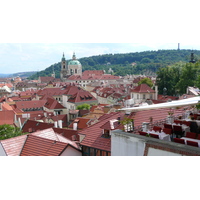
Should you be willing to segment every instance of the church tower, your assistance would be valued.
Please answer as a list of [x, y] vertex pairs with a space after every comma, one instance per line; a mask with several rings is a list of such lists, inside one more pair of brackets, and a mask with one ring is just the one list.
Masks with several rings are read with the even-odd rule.
[[68, 70], [67, 63], [65, 59], [64, 52], [63, 55], [61, 62], [61, 68], [60, 77], [62, 81], [65, 81], [67, 78], [68, 72], [69, 74]]

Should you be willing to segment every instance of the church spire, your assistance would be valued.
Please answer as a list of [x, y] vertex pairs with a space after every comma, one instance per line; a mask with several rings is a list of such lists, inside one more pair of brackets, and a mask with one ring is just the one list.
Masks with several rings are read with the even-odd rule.
[[64, 51], [63, 54], [62, 61], [65, 61]]
[[72, 59], [75, 60], [76, 60], [76, 56], [74, 51]]

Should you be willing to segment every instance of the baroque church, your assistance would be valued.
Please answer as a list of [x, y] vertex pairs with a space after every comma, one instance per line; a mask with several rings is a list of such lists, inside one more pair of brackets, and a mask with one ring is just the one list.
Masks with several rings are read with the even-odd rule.
[[76, 56], [74, 52], [72, 58], [72, 59], [67, 65], [67, 62], [65, 58], [64, 54], [63, 52], [63, 56], [61, 62], [61, 68], [60, 77], [63, 82], [67, 81], [68, 78], [72, 75], [80, 75], [81, 77], [82, 73], [82, 66], [80, 62], [76, 59]]
[[107, 83], [115, 83], [117, 79], [118, 80], [121, 79], [117, 76], [116, 76], [109, 74], [105, 74], [105, 71], [103, 70], [87, 70], [83, 72], [82, 71], [82, 67], [81, 63], [77, 60], [75, 53], [73, 53], [72, 60], [71, 60], [67, 63], [63, 52], [63, 56], [61, 60], [61, 65], [60, 78], [62, 82], [68, 82], [77, 84], [85, 88], [88, 84], [92, 83], [99, 82], [99, 85], [106, 82]]

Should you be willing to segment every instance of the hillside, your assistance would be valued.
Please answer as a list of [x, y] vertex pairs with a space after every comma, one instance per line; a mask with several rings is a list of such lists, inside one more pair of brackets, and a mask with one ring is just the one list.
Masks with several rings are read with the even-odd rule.
[[[107, 72], [111, 67], [115, 75], [119, 75], [123, 76], [129, 74], [140, 74], [155, 75], [159, 68], [167, 66], [181, 61], [184, 62], [189, 62], [192, 50], [159, 50], [157, 51], [148, 51], [131, 53], [111, 54], [100, 55], [82, 58], [78, 59], [81, 63], [83, 67], [83, 71], [88, 70], [104, 70]], [[58, 79], [60, 76], [61, 63], [59, 62], [52, 65], [44, 70], [37, 73], [31, 76], [30, 79], [36, 79], [40, 76], [51, 76], [54, 68], [54, 70]], [[193, 50], [196, 60], [200, 59], [200, 50]], [[132, 63], [136, 63], [133, 66]]]

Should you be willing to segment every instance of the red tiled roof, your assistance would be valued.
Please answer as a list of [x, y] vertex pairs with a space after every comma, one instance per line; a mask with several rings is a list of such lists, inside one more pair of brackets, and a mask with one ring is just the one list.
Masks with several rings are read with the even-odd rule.
[[13, 110], [2, 110], [4, 111], [0, 111], [0, 125], [9, 124], [10, 125], [14, 125], [14, 116], [15, 114]]
[[8, 103], [4, 102], [2, 104], [2, 110], [13, 110], [13, 109]]
[[62, 135], [62, 136], [71, 140], [73, 140], [73, 136], [75, 135], [77, 141], [79, 141], [79, 135], [77, 134], [77, 130], [65, 129], [57, 128], [53, 128], [53, 130], [57, 133]]
[[158, 95], [158, 100], [160, 100], [164, 102], [168, 101], [169, 100], [178, 100], [178, 97], [174, 96], [170, 96], [166, 95], [167, 96], [162, 95]]
[[65, 137], [57, 133], [56, 134], [53, 128], [48, 128], [50, 129], [47, 129], [39, 131], [32, 133], [31, 134], [31, 135], [38, 136], [44, 138], [53, 140], [63, 142], [67, 144], [69, 144], [76, 148], [78, 148], [78, 144], [77, 146], [76, 142], [72, 141], [72, 140]]
[[102, 135], [102, 128], [99, 128], [103, 125], [108, 121], [114, 119], [116, 119], [121, 116], [124, 116], [124, 113], [112, 113], [110, 114], [105, 114], [105, 116], [102, 116], [98, 123], [95, 124], [90, 126], [91, 127], [86, 128], [81, 131], [79, 131], [80, 134], [84, 134], [85, 136], [86, 137], [82, 140], [81, 145], [90, 147], [106, 151], [111, 151], [111, 139], [109, 138], [103, 138]]
[[120, 125], [118, 120], [114, 119], [115, 120], [110, 120], [105, 123], [105, 124], [100, 127], [102, 129], [109, 130], [113, 130], [117, 129]]
[[14, 101], [22, 101], [22, 98], [18, 97], [19, 96], [15, 96], [10, 98]]
[[14, 86], [10, 83], [6, 83], [4, 84], [0, 84], [0, 87], [7, 86], [8, 88], [12, 88]]
[[20, 135], [22, 136], [18, 136], [13, 138], [2, 140], [1, 141], [2, 144], [5, 151], [8, 156], [19, 156], [20, 153], [23, 145], [26, 139], [27, 135]]
[[68, 95], [73, 95], [79, 92], [80, 91], [86, 91], [81, 88], [76, 86], [69, 86], [68, 88], [67, 86], [65, 93], [63, 94]]
[[72, 128], [73, 128], [73, 124], [77, 122], [78, 122], [77, 125], [78, 130], [79, 129], [83, 129], [87, 127], [88, 127], [87, 122], [91, 120], [90, 119], [84, 118], [78, 117], [80, 118], [77, 118], [67, 127]]
[[27, 121], [22, 128], [23, 132], [25, 132], [29, 133], [34, 132], [39, 130], [43, 130], [49, 128], [51, 128], [55, 125], [53, 124], [45, 123], [31, 120], [27, 120]]
[[56, 79], [53, 77], [39, 77], [39, 78], [42, 84], [43, 83], [49, 83], [50, 81], [54, 82], [55, 81], [60, 81], [60, 79]]
[[16, 103], [16, 107], [19, 109], [29, 109], [36, 108], [40, 108], [44, 106], [46, 102], [46, 100], [33, 100], [35, 101], [31, 100], [33, 101], [17, 101]]
[[152, 93], [155, 93], [155, 90], [152, 90], [149, 86], [145, 84], [142, 84], [138, 86], [132, 90], [131, 91], [131, 92], [138, 93], [150, 93], [148, 92]]
[[53, 98], [49, 98], [49, 96], [46, 100], [46, 102], [44, 106], [49, 109], [61, 109], [66, 108], [58, 102], [58, 101]]
[[[153, 117], [153, 123], [159, 120], [166, 119], [168, 115], [168, 112], [172, 110], [169, 109], [151, 109], [153, 110], [148, 110], [138, 111], [131, 114], [134, 115], [134, 126], [141, 126], [143, 122], [150, 122], [150, 117]], [[185, 112], [184, 110], [180, 109], [173, 109], [174, 115], [176, 116], [180, 115], [184, 112]]]
[[79, 90], [79, 91], [68, 99], [68, 102], [76, 103], [81, 102], [98, 101], [97, 100], [90, 92], [82, 90]]
[[66, 148], [68, 144], [61, 142], [40, 137], [32, 135], [27, 135], [27, 138], [21, 152], [20, 156], [58, 156], [62, 154], [62, 153]]
[[51, 96], [59, 96], [63, 95], [66, 91], [66, 89], [62, 88], [46, 88], [39, 90], [37, 93], [38, 96], [42, 96], [46, 95]]
[[92, 74], [97, 75], [103, 75], [104, 73], [104, 71], [102, 70], [87, 70], [83, 72], [82, 75], [84, 76], [88, 76]]
[[121, 79], [117, 76], [116, 76], [108, 74], [101, 74], [103, 75], [99, 74], [95, 75], [96, 74], [91, 75], [91, 74], [89, 75], [81, 75], [83, 76], [77, 75], [73, 75], [68, 78], [68, 80], [75, 80], [79, 81], [84, 80], [114, 80]]

